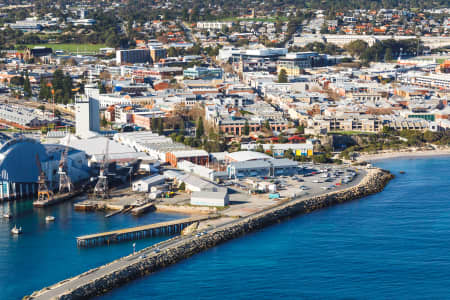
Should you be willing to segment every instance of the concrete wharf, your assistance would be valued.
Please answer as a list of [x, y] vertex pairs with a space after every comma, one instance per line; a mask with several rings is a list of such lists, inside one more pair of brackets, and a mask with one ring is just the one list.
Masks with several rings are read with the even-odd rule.
[[135, 227], [122, 229], [106, 232], [87, 235], [77, 237], [77, 247], [93, 247], [107, 244], [140, 239], [151, 237], [166, 235], [171, 235], [179, 233], [188, 226], [194, 223], [218, 217], [218, 215], [209, 215], [207, 216], [202, 216], [187, 218], [166, 222], [157, 223]]

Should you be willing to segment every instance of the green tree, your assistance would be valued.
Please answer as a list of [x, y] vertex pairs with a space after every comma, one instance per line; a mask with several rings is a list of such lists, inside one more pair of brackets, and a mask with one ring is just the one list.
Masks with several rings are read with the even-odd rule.
[[278, 75], [278, 83], [287, 83], [288, 81], [287, 73], [285, 69], [283, 69], [285, 68], [281, 69]]
[[264, 128], [268, 129], [266, 130], [271, 130], [271, 127], [268, 119], [267, 118], [264, 124]]
[[27, 72], [26, 74], [23, 87], [24, 91], [25, 97], [30, 97], [32, 95], [32, 91], [30, 82], [29, 77]]
[[363, 52], [368, 48], [368, 44], [365, 42], [361, 40], [356, 40], [352, 42], [351, 42], [345, 46], [345, 49], [353, 56], [360, 57]]
[[68, 73], [67, 75], [63, 77], [62, 87], [62, 91], [63, 97], [62, 102], [65, 104], [69, 103], [72, 100], [73, 96], [73, 91], [72, 93], [73, 86], [72, 79], [70, 75]]
[[201, 118], [200, 116], [197, 122], [196, 131], [196, 138], [199, 139], [203, 137], [204, 133], [204, 128], [202, 116]]
[[48, 87], [48, 82], [45, 80], [41, 79], [40, 84], [40, 86], [39, 99], [43, 100], [47, 100], [51, 98], [51, 91], [49, 85]]
[[177, 51], [174, 47], [170, 47], [168, 50], [167, 55], [169, 57], [177, 57], [178, 55]]
[[163, 120], [164, 119], [160, 118], [158, 120], [158, 133], [159, 135], [163, 135], [164, 133], [164, 127]]
[[245, 135], [249, 135], [250, 131], [250, 127], [248, 121], [249, 120], [246, 120], [243, 128], [243, 134]]
[[384, 61], [387, 62], [391, 61], [393, 59], [392, 56], [392, 50], [391, 48], [387, 48], [384, 56]]

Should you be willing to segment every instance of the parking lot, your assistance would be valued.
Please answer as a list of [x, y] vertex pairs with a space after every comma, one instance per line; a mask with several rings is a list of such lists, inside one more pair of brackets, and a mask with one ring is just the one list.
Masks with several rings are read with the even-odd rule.
[[[232, 217], [246, 216], [276, 204], [280, 201], [290, 198], [306, 198], [346, 188], [352, 185], [357, 185], [366, 174], [365, 169], [359, 169], [345, 165], [340, 166], [332, 165], [305, 165], [303, 169], [298, 175], [290, 176], [280, 176], [272, 178], [243, 178], [236, 180], [226, 181], [224, 185], [228, 185], [230, 192], [230, 207], [223, 211], [222, 214]], [[264, 187], [269, 187], [269, 189], [264, 189]]]

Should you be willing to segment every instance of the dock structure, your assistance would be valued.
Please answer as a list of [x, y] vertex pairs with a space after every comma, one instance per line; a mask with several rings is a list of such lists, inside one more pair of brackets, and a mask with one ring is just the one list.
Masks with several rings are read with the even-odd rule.
[[193, 223], [218, 217], [218, 215], [209, 215], [207, 216], [202, 216], [187, 218], [166, 222], [157, 223], [135, 227], [100, 233], [88, 235], [80, 236], [76, 238], [78, 247], [93, 247], [113, 243], [117, 243], [125, 241], [136, 240], [151, 237], [176, 234], [181, 232], [185, 228]]

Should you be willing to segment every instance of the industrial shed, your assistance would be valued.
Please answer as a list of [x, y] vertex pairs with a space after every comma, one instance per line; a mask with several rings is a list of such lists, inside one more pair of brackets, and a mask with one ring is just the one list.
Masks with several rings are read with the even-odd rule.
[[209, 191], [193, 192], [192, 191], [190, 204], [192, 205], [207, 206], [218, 206], [222, 207], [228, 205], [229, 203], [229, 197], [228, 192], [226, 188], [221, 188], [216, 191]]
[[150, 176], [133, 182], [132, 186], [132, 190], [136, 192], [143, 192], [147, 193], [151, 191], [151, 187], [159, 185], [164, 183], [166, 178], [162, 175], [153, 175], [155, 176]]

